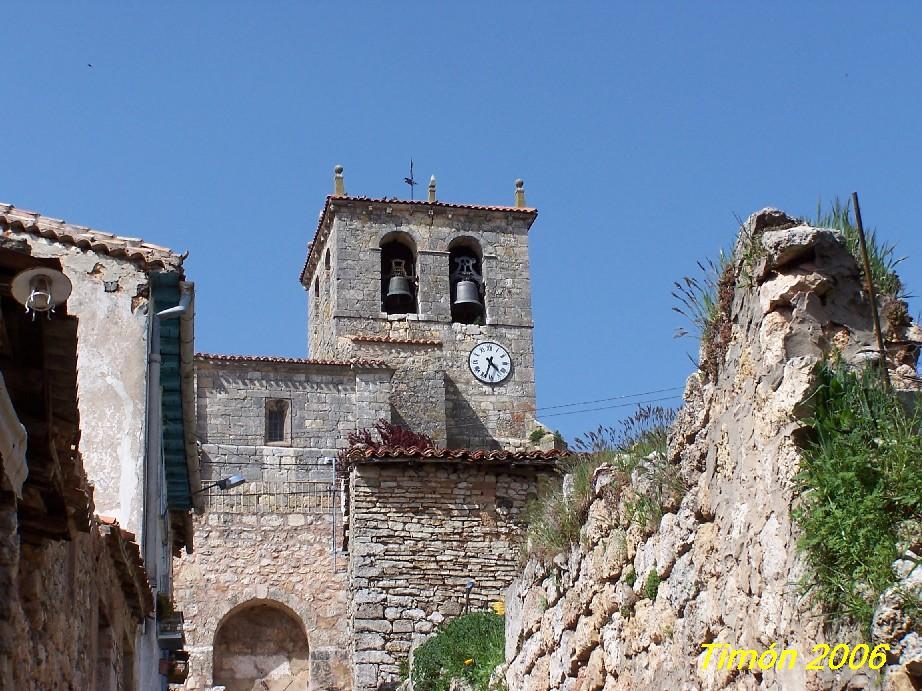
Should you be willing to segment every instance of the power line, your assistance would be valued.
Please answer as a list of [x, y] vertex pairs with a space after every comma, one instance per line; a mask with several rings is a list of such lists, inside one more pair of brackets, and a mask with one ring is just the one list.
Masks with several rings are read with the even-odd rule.
[[675, 395], [642, 401], [635, 401], [615, 405], [592, 408], [581, 410], [561, 412], [541, 415], [542, 418], [579, 414], [612, 409], [659, 402], [680, 398], [680, 396]]
[[[539, 413], [535, 414], [535, 418], [540, 420], [552, 417], [568, 415], [572, 415], [628, 407], [639, 406], [671, 400], [681, 399], [680, 395], [675, 395], [651, 399], [638, 400], [607, 406], [600, 406], [577, 410], [543, 414]], [[531, 411], [523, 410], [519, 411], [507, 409], [503, 411], [488, 411], [476, 420], [459, 424], [449, 424], [449, 431], [461, 430], [482, 427], [488, 422], [494, 422], [501, 417], [508, 417], [511, 413], [532, 414]], [[615, 398], [606, 400], [619, 400]]]
[[537, 407], [534, 411], [548, 410], [586, 405], [630, 398], [645, 396], [674, 391], [681, 390], [685, 387], [677, 386], [644, 392], [631, 394], [627, 394], [594, 400]]

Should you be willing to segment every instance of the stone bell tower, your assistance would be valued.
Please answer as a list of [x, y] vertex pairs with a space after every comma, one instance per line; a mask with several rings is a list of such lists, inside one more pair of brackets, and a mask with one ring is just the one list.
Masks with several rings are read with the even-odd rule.
[[390, 404], [392, 421], [433, 437], [438, 444], [454, 448], [517, 448], [535, 427], [535, 378], [528, 248], [528, 234], [538, 212], [526, 206], [523, 182], [516, 180], [514, 206], [494, 206], [438, 202], [434, 177], [430, 180], [427, 200], [375, 199], [346, 195], [341, 165], [336, 167], [333, 195], [327, 197], [300, 279], [309, 296], [309, 355], [316, 359], [378, 358], [394, 368]]

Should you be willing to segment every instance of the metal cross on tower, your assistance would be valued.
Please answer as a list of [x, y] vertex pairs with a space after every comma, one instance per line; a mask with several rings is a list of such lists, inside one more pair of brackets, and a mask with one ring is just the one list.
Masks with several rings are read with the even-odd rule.
[[410, 186], [410, 190], [411, 192], [410, 197], [412, 201], [414, 198], [414, 187], [418, 184], [414, 177], [413, 168], [414, 166], [412, 158], [410, 164], [410, 172], [409, 177], [404, 177], [404, 182]]

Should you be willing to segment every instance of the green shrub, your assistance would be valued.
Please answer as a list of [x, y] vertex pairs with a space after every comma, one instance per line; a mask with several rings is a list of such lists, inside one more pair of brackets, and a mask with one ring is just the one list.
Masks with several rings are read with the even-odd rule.
[[802, 532], [798, 542], [811, 570], [801, 585], [813, 594], [831, 620], [848, 619], [869, 629], [873, 611], [880, 594], [897, 580], [890, 565], [896, 558], [900, 524], [922, 520], [922, 427], [918, 416], [909, 416], [894, 395], [881, 389], [874, 368], [857, 373], [837, 364], [822, 367], [819, 387], [814, 395], [815, 411], [811, 421], [814, 437], [804, 451], [800, 472], [796, 477], [799, 499], [793, 514]]
[[[712, 381], [716, 379], [718, 368], [729, 343], [731, 332], [730, 312], [737, 277], [732, 255], [721, 250], [716, 261], [709, 259], [704, 262], [696, 262], [702, 275], [698, 278], [687, 276], [675, 284], [671, 295], [680, 304], [671, 309], [688, 319], [697, 334], [702, 345], [701, 360], [697, 365]], [[685, 335], [683, 329], [679, 335]]]
[[633, 566], [630, 566], [627, 571], [624, 579], [626, 583], [629, 587], [633, 587], [635, 585], [637, 576], [636, 572]]
[[601, 465], [609, 465], [621, 473], [632, 490], [624, 505], [631, 520], [645, 525], [660, 519], [664, 507], [682, 496], [685, 489], [676, 469], [667, 459], [667, 441], [668, 431], [676, 411], [660, 407], [641, 406], [635, 414], [623, 420], [615, 427], [601, 427], [575, 440], [574, 446], [579, 452], [560, 461], [558, 468], [561, 474], [571, 476], [566, 493], [559, 477], [545, 482], [539, 487], [538, 497], [526, 508], [527, 534], [527, 555], [547, 559], [554, 557], [578, 542], [580, 530], [587, 517], [589, 507], [594, 497], [593, 478], [595, 472]]
[[[874, 229], [865, 229], [865, 237], [872, 277], [876, 291], [880, 294], [898, 298], [905, 297], [903, 284], [896, 272], [896, 266], [906, 258], [895, 256], [895, 246], [881, 241]], [[837, 229], [842, 232], [848, 249], [864, 273], [864, 266], [860, 251], [860, 243], [857, 228], [851, 221], [851, 199], [843, 204], [837, 197], [825, 213], [818, 203], [816, 218], [809, 222], [816, 227]]]
[[526, 506], [525, 518], [528, 526], [526, 544], [528, 555], [549, 559], [561, 553], [577, 541], [593, 496], [592, 479], [595, 470], [607, 460], [603, 456], [575, 455], [562, 459], [557, 466], [561, 474], [573, 476], [571, 490], [565, 493], [559, 478], [544, 480], [539, 487], [538, 497]]
[[537, 443], [545, 436], [546, 432], [543, 428], [537, 428], [531, 432], [529, 436], [529, 440], [533, 443]]
[[661, 580], [661, 579], [655, 567], [649, 573], [644, 585], [644, 595], [651, 600], [655, 600]]
[[[466, 680], [478, 691], [486, 691], [490, 677], [496, 666], [504, 662], [504, 618], [492, 612], [476, 612], [459, 617], [444, 624], [434, 636], [417, 648], [413, 656], [414, 664], [411, 672], [414, 688], [418, 691], [447, 691], [451, 680], [457, 678]], [[472, 661], [465, 665], [466, 660]]]

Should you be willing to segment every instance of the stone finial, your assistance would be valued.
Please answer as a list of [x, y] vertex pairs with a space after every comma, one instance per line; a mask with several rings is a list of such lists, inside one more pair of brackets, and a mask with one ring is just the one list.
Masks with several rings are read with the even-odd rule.
[[334, 177], [334, 196], [345, 196], [345, 191], [343, 173], [344, 169], [342, 165], [336, 165], [334, 169], [335, 176]]
[[436, 179], [434, 175], [432, 175], [429, 182], [428, 191], [428, 202], [436, 202]]
[[526, 208], [524, 182], [522, 179], [517, 179], [515, 182], [515, 208]]

